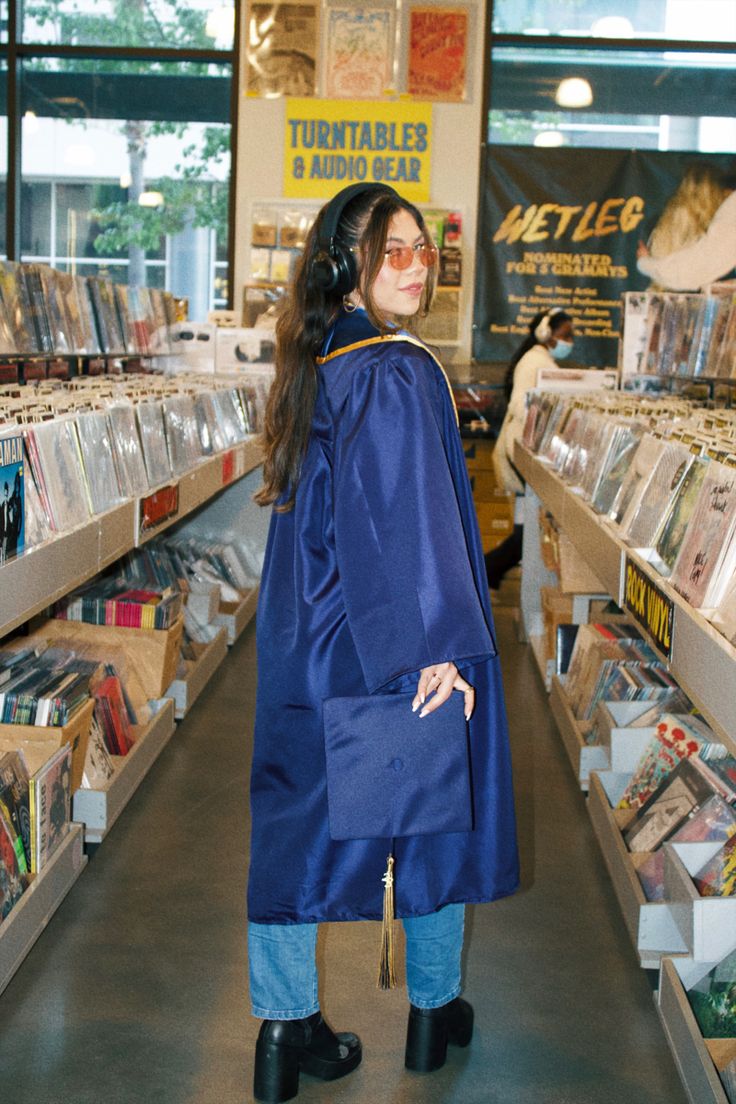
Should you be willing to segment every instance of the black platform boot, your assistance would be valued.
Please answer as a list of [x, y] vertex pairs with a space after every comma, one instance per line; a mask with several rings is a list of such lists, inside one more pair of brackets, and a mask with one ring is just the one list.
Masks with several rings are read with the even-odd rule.
[[431, 1009], [427, 1009], [410, 1006], [405, 1057], [406, 1068], [418, 1072], [431, 1072], [445, 1065], [448, 1043], [465, 1048], [472, 1039], [474, 1015], [472, 1006], [459, 996], [446, 1005]]
[[361, 1041], [352, 1033], [334, 1033], [318, 1011], [306, 1019], [263, 1021], [257, 1042], [254, 1077], [254, 1097], [265, 1104], [282, 1104], [298, 1094], [300, 1070], [323, 1080], [333, 1080], [346, 1075], [359, 1066], [362, 1056]]

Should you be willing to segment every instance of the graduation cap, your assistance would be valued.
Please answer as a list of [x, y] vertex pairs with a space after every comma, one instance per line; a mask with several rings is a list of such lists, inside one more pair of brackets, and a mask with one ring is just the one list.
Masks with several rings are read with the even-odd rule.
[[467, 724], [463, 694], [454, 694], [439, 708], [422, 718], [412, 710], [413, 692], [325, 699], [323, 705], [330, 835], [335, 840], [382, 838], [391, 842], [384, 882], [384, 909], [379, 987], [390, 988], [394, 986], [393, 971], [394, 864], [393, 841], [398, 837], [436, 833], [467, 832], [473, 828]]

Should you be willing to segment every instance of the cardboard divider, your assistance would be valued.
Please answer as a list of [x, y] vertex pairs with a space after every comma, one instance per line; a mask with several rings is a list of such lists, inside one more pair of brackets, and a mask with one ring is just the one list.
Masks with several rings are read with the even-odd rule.
[[[62, 638], [71, 642], [78, 640], [97, 646], [102, 650], [108, 647], [123, 649], [130, 666], [135, 670], [144, 701], [161, 698], [175, 677], [181, 646], [184, 622], [181, 614], [169, 629], [158, 630], [96, 625], [81, 622], [53, 619], [43, 623], [36, 631], [36, 635], [55, 640]], [[134, 705], [144, 704], [129, 690]]]
[[30, 772], [34, 773], [65, 743], [71, 744], [72, 752], [71, 788], [73, 792], [81, 783], [94, 709], [94, 699], [90, 699], [78, 708], [68, 723], [63, 726], [33, 726], [6, 724], [0, 724], [0, 754], [20, 748], [25, 752]]

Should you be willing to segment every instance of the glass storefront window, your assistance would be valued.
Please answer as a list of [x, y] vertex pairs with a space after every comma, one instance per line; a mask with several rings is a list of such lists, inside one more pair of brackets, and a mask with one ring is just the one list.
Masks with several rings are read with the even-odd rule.
[[21, 40], [25, 43], [78, 46], [157, 47], [189, 49], [229, 50], [233, 48], [234, 24], [234, 0], [111, 0], [102, 4], [95, 0], [23, 0], [19, 22]]
[[605, 49], [592, 50], [512, 47], [498, 47], [492, 51], [492, 96], [488, 138], [492, 143], [662, 149], [725, 152], [733, 151], [736, 134], [733, 117], [724, 114], [724, 106], [736, 103], [736, 53], [652, 52]]
[[606, 39], [642, 38], [693, 41], [736, 42], [736, 4], [731, 0], [617, 0], [495, 0], [493, 10], [493, 31], [497, 34], [569, 35]]
[[77, 59], [35, 59], [22, 65], [21, 108], [23, 115], [21, 220], [23, 259], [47, 259], [53, 264], [89, 272], [103, 263], [124, 283], [162, 285], [189, 299], [192, 316], [203, 318], [222, 293], [215, 285], [215, 261], [227, 255], [228, 232], [227, 205], [230, 168], [229, 67], [183, 63], [81, 62]]

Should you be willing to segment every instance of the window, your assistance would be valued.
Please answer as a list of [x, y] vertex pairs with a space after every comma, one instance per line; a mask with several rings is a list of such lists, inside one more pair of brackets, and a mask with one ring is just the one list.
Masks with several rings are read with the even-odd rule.
[[[211, 307], [226, 305], [231, 252], [228, 225], [232, 91], [237, 52], [234, 46], [235, 7], [230, 0], [6, 0], [16, 12], [20, 40], [6, 47], [18, 76], [20, 173], [12, 172], [6, 221], [14, 233], [9, 252], [15, 259], [34, 260], [89, 274], [101, 272], [125, 283], [164, 287], [189, 300], [191, 316], [204, 318]], [[9, 143], [3, 141], [1, 170]]]
[[605, 39], [619, 39], [634, 38], [723, 42], [736, 42], [736, 6], [731, 0], [617, 0], [494, 0], [493, 15], [493, 30], [495, 34], [564, 35]]
[[489, 118], [489, 140], [493, 143], [691, 150], [726, 152], [734, 149], [736, 130], [733, 114], [736, 97], [736, 53], [695, 51], [653, 51], [513, 45], [492, 50], [491, 110]]
[[146, 0], [22, 0], [21, 41], [38, 44], [76, 46], [162, 47], [183, 49], [232, 50], [234, 34], [234, 0]]

